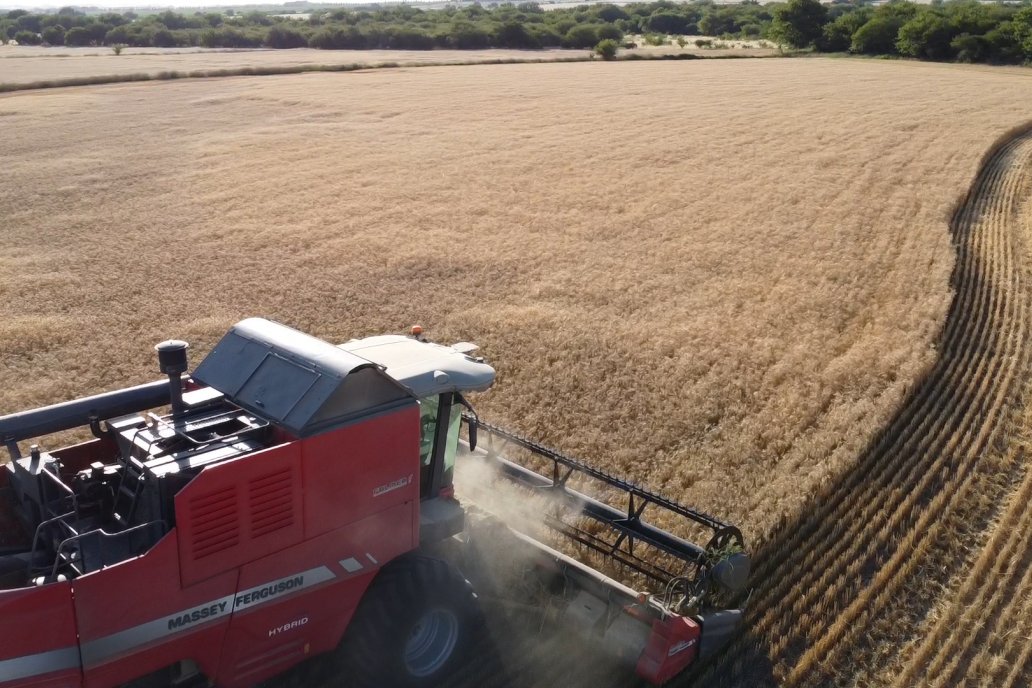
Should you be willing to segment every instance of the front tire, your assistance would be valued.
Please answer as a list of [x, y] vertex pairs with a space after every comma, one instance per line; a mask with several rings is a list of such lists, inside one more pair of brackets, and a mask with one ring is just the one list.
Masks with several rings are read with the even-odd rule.
[[358, 687], [373, 687], [424, 688], [437, 685], [463, 664], [475, 636], [474, 626], [479, 622], [479, 610], [472, 586], [454, 567], [442, 560], [419, 555], [409, 555], [393, 562], [382, 569], [364, 596], [346, 633], [341, 648], [341, 655]]

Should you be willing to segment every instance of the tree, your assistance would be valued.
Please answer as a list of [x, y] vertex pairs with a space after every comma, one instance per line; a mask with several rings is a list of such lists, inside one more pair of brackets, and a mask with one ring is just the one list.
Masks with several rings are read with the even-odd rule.
[[946, 16], [955, 36], [965, 33], [973, 35], [982, 35], [999, 24], [1002, 18], [991, 16], [994, 9], [987, 5], [977, 2], [966, 0], [966, 1], [951, 3], [945, 6]]
[[790, 0], [784, 5], [774, 9], [771, 36], [778, 42], [797, 48], [805, 48], [814, 44], [822, 35], [824, 25], [827, 19], [827, 9], [817, 0]]
[[330, 29], [333, 33], [335, 44], [333, 47], [340, 49], [360, 49], [369, 47], [369, 43], [366, 36], [357, 28], [353, 26], [345, 27], [334, 27]]
[[266, 13], [254, 10], [246, 13], [243, 18], [246, 23], [251, 24], [265, 26], [271, 26], [273, 22], [272, 18]]
[[66, 31], [64, 38], [65, 45], [76, 47], [87, 46], [91, 43], [91, 39], [89, 31], [82, 27], [75, 27]]
[[876, 54], [895, 54], [898, 31], [906, 20], [902, 17], [876, 13], [874, 17], [862, 26], [854, 33], [850, 49], [853, 53]]
[[563, 40], [563, 46], [570, 48], [593, 48], [599, 43], [598, 31], [598, 27], [590, 24], [584, 24], [575, 26], [569, 30]]
[[17, 32], [14, 37], [19, 45], [38, 45], [41, 41], [40, 36], [34, 32], [22, 30]]
[[308, 46], [308, 39], [298, 31], [292, 28], [282, 25], [278, 25], [270, 28], [266, 35], [264, 43], [267, 47], [281, 49], [299, 48]]
[[34, 33], [39, 33], [42, 28], [42, 18], [40, 15], [30, 14], [26, 14], [19, 15], [16, 20], [18, 29], [22, 31], [26, 31]]
[[987, 61], [991, 55], [992, 47], [984, 36], [973, 36], [969, 34], [962, 34], [951, 41], [950, 49], [956, 53], [957, 61], [970, 63]]
[[1014, 63], [1021, 62], [1025, 57], [1022, 43], [1025, 36], [1016, 22], [1006, 21], [1000, 24], [994, 29], [984, 34], [989, 49], [988, 60], [993, 62], [1008, 63]]
[[111, 27], [119, 26], [128, 23], [129, 19], [118, 13], [114, 12], [107, 12], [99, 15], [97, 19], [100, 23], [107, 24]]
[[122, 44], [126, 44], [130, 43], [130, 37], [128, 29], [126, 25], [120, 25], [113, 28], [105, 34], [103, 42], [108, 45]]
[[604, 39], [597, 44], [594, 49], [597, 54], [601, 56], [603, 60], [613, 60], [617, 56], [618, 44], [614, 39]]
[[167, 10], [156, 15], [156, 20], [165, 26], [166, 29], [173, 30], [187, 28], [188, 22], [186, 17], [171, 10]]
[[494, 40], [494, 44], [499, 47], [520, 49], [535, 48], [539, 47], [537, 40], [532, 36], [523, 23], [516, 21], [506, 21], [495, 30]]
[[151, 44], [155, 47], [175, 47], [176, 43], [175, 36], [166, 28], [162, 27], [154, 31], [151, 37]]
[[543, 25], [532, 25], [529, 29], [534, 39], [539, 46], [544, 48], [551, 47], [559, 47], [562, 43], [562, 36], [551, 27]]
[[107, 24], [99, 22], [93, 22], [95, 23], [88, 24], [84, 27], [90, 35], [90, 42], [98, 45], [102, 45], [107, 34], [113, 27]]
[[951, 58], [953, 53], [951, 43], [955, 35], [948, 21], [942, 16], [931, 10], [926, 10], [900, 27], [897, 34], [896, 47], [901, 55], [932, 60], [947, 60]]
[[602, 4], [594, 7], [595, 14], [601, 20], [609, 23], [613, 23], [621, 19], [625, 20], [631, 18], [625, 9], [613, 4]]
[[65, 29], [59, 24], [46, 28], [42, 33], [42, 40], [47, 43], [54, 46], [60, 45], [64, 45], [65, 39]]
[[737, 16], [733, 7], [710, 7], [701, 17], [698, 21], [698, 28], [704, 35], [717, 36], [722, 36], [726, 34], [733, 34], [738, 32], [740, 27], [737, 21]]
[[648, 19], [646, 27], [649, 31], [666, 34], [684, 35], [688, 33], [688, 28], [689, 22], [686, 17], [676, 12], [670, 11], [660, 11], [652, 14]]
[[863, 8], [840, 16], [830, 23], [824, 26], [822, 36], [815, 44], [818, 50], [825, 52], [844, 52], [850, 50], [852, 43], [853, 35], [873, 16], [869, 9]]
[[427, 33], [417, 28], [409, 26], [402, 26], [404, 27], [391, 28], [386, 37], [386, 47], [393, 49], [410, 50], [430, 50], [434, 48], [434, 39]]
[[491, 38], [487, 31], [469, 22], [457, 22], [452, 28], [450, 39], [454, 47], [461, 49], [478, 49], [490, 47]]

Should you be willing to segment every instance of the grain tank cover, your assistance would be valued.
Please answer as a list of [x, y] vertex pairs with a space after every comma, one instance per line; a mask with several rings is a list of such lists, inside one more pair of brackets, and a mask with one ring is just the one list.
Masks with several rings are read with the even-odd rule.
[[298, 437], [310, 436], [366, 415], [416, 402], [410, 393], [382, 370], [377, 364], [284, 325], [260, 318], [252, 318], [237, 322], [193, 372], [192, 378], [219, 391], [231, 402], [277, 424]]

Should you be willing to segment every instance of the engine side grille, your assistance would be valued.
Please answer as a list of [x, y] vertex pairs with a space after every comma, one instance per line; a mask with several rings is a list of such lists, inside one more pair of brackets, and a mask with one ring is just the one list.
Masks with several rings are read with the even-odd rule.
[[293, 525], [295, 521], [293, 505], [293, 474], [289, 469], [266, 474], [249, 481], [249, 501], [251, 537], [256, 538]]
[[231, 486], [190, 499], [190, 513], [194, 527], [191, 551], [195, 561], [238, 545], [240, 538], [238, 511], [238, 502], [235, 487]]

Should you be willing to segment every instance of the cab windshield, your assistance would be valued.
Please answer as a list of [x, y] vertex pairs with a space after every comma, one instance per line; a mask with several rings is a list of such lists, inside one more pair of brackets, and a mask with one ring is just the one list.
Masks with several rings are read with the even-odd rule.
[[[431, 481], [434, 452], [438, 429], [440, 423], [441, 399], [445, 396], [451, 397], [451, 394], [426, 397], [419, 400], [421, 429], [420, 448], [420, 456], [423, 478], [421, 482], [425, 493]], [[447, 426], [441, 429], [447, 434], [443, 448], [442, 485], [451, 485], [458, 446], [462, 407], [458, 404], [448, 403], [448, 417], [443, 421]]]

